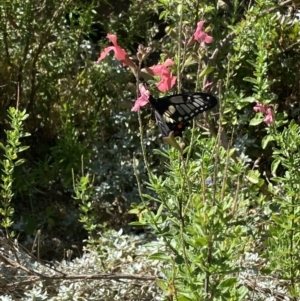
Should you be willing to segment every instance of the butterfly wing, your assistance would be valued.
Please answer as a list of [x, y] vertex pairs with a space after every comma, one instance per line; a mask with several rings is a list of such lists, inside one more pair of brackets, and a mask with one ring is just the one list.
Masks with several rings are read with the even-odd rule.
[[168, 137], [171, 131], [170, 129], [161, 115], [155, 110], [154, 109], [154, 114], [157, 126], [158, 126], [159, 130], [161, 133], [163, 137]]
[[159, 111], [154, 110], [154, 114], [156, 122], [157, 125], [163, 137], [168, 137], [173, 130], [175, 138], [177, 136], [182, 136], [182, 133], [187, 125], [188, 124], [180, 123], [167, 123], [163, 117], [157, 112]]
[[151, 96], [150, 95], [149, 100], [154, 110], [156, 122], [163, 136], [168, 136], [171, 131], [174, 131], [174, 136], [182, 136], [182, 133], [187, 125], [189, 121], [199, 114], [203, 112], [211, 109], [216, 106], [218, 102], [217, 98], [210, 94], [206, 93], [202, 93], [187, 93], [172, 95], [157, 99]]
[[164, 118], [167, 124], [176, 123], [183, 123], [188, 121], [192, 119], [196, 116], [203, 112], [211, 109], [216, 106], [218, 102], [216, 97], [210, 94], [206, 93], [202, 93], [185, 93], [168, 96], [162, 98], [156, 99], [150, 96], [149, 100], [154, 109]]

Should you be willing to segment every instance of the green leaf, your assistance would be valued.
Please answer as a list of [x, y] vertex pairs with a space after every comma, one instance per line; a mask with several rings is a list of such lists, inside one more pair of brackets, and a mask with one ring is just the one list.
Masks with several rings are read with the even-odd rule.
[[177, 14], [180, 16], [182, 13], [182, 4], [180, 3], [177, 7]]
[[145, 222], [136, 221], [134, 222], [129, 223], [130, 225], [135, 226], [144, 226], [148, 224]]
[[221, 282], [220, 285], [221, 288], [232, 288], [236, 285], [237, 281], [238, 280], [234, 277], [229, 277], [231, 278], [228, 278]]
[[239, 101], [239, 102], [244, 103], [252, 103], [256, 101], [256, 98], [252, 96], [244, 98], [240, 100]]
[[235, 152], [236, 150], [237, 149], [234, 148], [230, 149], [230, 150], [228, 154], [228, 156], [230, 159]]
[[157, 221], [161, 214], [163, 209], [164, 209], [164, 205], [162, 203], [159, 207], [155, 216], [155, 221]]
[[256, 114], [256, 116], [252, 119], [251, 119], [249, 124], [250, 126], [254, 126], [258, 125], [262, 123], [264, 118], [263, 118], [262, 114]]
[[169, 290], [168, 286], [167, 286], [165, 281], [162, 279], [157, 278], [155, 281], [159, 288], [163, 291], [168, 292]]
[[208, 74], [210, 74], [215, 68], [209, 65], [207, 65], [201, 72], [199, 76], [201, 78]]
[[272, 162], [271, 167], [271, 172], [273, 176], [276, 176], [276, 173], [277, 169], [281, 162], [280, 159], [276, 159]]
[[193, 58], [192, 56], [188, 56], [184, 63], [184, 67], [187, 67], [193, 65], [197, 63]]
[[198, 246], [196, 245], [201, 246], [207, 246], [208, 244], [208, 240], [204, 237], [199, 237], [195, 239], [195, 245]]
[[256, 86], [257, 83], [257, 79], [256, 78], [246, 77], [242, 80], [255, 84]]
[[265, 149], [267, 145], [270, 141], [275, 141], [275, 139], [273, 135], [269, 135], [265, 136], [262, 140], [262, 148]]
[[25, 161], [25, 159], [20, 159], [14, 162], [15, 167], [16, 166], [22, 165]]
[[149, 259], [152, 260], [168, 261], [171, 261], [171, 257], [165, 253], [161, 252], [156, 252], [158, 253], [155, 253], [149, 256]]
[[159, 0], [157, 1], [165, 6], [168, 6], [168, 1], [166, 0]]
[[159, 20], [163, 19], [165, 16], [167, 12], [168, 11], [163, 10], [160, 14], [159, 16]]
[[257, 184], [259, 181], [259, 175], [260, 177], [259, 171], [250, 170], [247, 174], [246, 177], [248, 180], [249, 181], [254, 184]]
[[131, 209], [127, 212], [130, 214], [134, 214], [138, 215], [140, 213], [140, 209], [136, 208], [132, 209]]
[[189, 297], [183, 295], [179, 295], [177, 298], [178, 301], [189, 301], [194, 300], [193, 296], [191, 293], [190, 296], [191, 294], [191, 298], [187, 298]]
[[166, 158], [169, 159], [169, 157], [168, 153], [165, 152], [158, 149], [154, 149], [153, 152], [155, 154], [157, 154]]

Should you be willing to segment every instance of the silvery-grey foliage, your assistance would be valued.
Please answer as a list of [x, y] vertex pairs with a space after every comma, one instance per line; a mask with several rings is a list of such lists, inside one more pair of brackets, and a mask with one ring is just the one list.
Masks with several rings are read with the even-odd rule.
[[[147, 257], [154, 252], [153, 247], [145, 245], [145, 240], [143, 235], [139, 236], [122, 235], [122, 231], [117, 232], [111, 232], [100, 239], [97, 250], [86, 250], [81, 258], [77, 258], [71, 261], [54, 262], [46, 265], [34, 260], [25, 253], [20, 250], [17, 251], [17, 255], [20, 262], [25, 267], [43, 275], [51, 276], [74, 275], [94, 275], [115, 273], [116, 274], [129, 274], [137, 276], [161, 276], [162, 263], [155, 260], [148, 260]], [[21, 300], [27, 301], [32, 300], [47, 300], [51, 301], [72, 300], [95, 300], [99, 301], [120, 300], [155, 300], [159, 301], [164, 299], [162, 293], [158, 288], [153, 280], [152, 281], [129, 279], [110, 280], [104, 279], [90, 280], [92, 279], [76, 280], [56, 280], [36, 281], [21, 288], [24, 290], [13, 290], [10, 294], [6, 292], [0, 295], [0, 301]], [[16, 269], [7, 265], [0, 261], [0, 273], [7, 280], [6, 283], [17, 283], [25, 280], [29, 275], [24, 270]], [[15, 254], [6, 246], [0, 248], [0, 252], [12, 261], [16, 261]]]
[[[31, 276], [25, 270], [19, 269], [0, 261], [0, 284], [8, 284], [15, 283], [18, 289], [0, 293], [0, 301], [13, 301], [17, 300], [32, 301], [40, 301], [44, 300], [55, 301], [72, 301], [76, 300], [99, 301], [137, 300], [142, 301], [159, 301], [166, 300], [164, 294], [157, 286], [154, 280], [149, 281], [142, 278], [142, 276], [156, 276], [164, 277], [164, 270], [172, 268], [157, 260], [148, 260], [149, 255], [158, 252], [168, 252], [162, 240], [153, 238], [147, 243], [148, 237], [144, 235], [123, 235], [122, 231], [105, 233], [100, 239], [96, 251], [91, 247], [85, 250], [82, 256], [71, 261], [53, 262], [49, 264], [40, 263], [21, 250], [12, 251], [10, 246], [5, 244], [5, 240], [1, 239], [0, 255], [4, 256], [13, 262], [16, 262], [16, 254], [21, 265], [39, 274], [51, 277], [70, 275], [76, 276], [85, 275], [114, 274], [141, 276], [140, 280], [132, 279], [118, 279], [114, 280], [100, 279], [70, 279], [66, 280], [62, 278], [55, 280], [34, 281], [25, 286], [17, 286], [18, 282], [22, 282]], [[259, 268], [265, 261], [255, 253], [246, 252], [241, 259], [241, 267], [243, 271], [238, 274], [239, 284], [248, 288], [249, 292], [244, 300], [259, 301], [271, 301], [280, 300], [289, 301], [288, 292], [278, 280], [270, 277], [265, 277], [260, 274]]]

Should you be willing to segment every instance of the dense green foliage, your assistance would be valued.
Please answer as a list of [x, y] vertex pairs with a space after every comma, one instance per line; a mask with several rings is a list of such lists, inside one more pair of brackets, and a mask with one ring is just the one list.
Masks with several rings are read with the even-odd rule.
[[[299, 231], [297, 226], [299, 218], [299, 161], [300, 137], [298, 100], [300, 95], [300, 31], [296, 5], [290, 1], [279, 3], [267, 0], [247, 1], [143, 1], [117, 1], [113, 4], [100, 0], [91, 3], [67, 0], [59, 1], [14, 0], [0, 4], [0, 47], [2, 55], [0, 62], [1, 186], [0, 221], [8, 240], [19, 235], [19, 241], [36, 256], [51, 260], [62, 255], [74, 243], [81, 248], [83, 239], [88, 238], [87, 248], [100, 253], [101, 262], [110, 261], [113, 248], [122, 248], [106, 239], [107, 249], [104, 245], [107, 229], [124, 229], [128, 234], [134, 229], [151, 229], [157, 240], [149, 244], [153, 251], [149, 259], [163, 263], [157, 283], [162, 292], [157, 300], [266, 300], [269, 296], [299, 300]], [[165, 61], [170, 58], [176, 63], [171, 68], [177, 79], [173, 92], [206, 90], [219, 96], [219, 107], [199, 119], [184, 134], [184, 141], [177, 140], [183, 150], [170, 147], [160, 140], [156, 129], [149, 125], [149, 111], [134, 113], [130, 110], [137, 96], [138, 85], [143, 78], [147, 80], [154, 96], [161, 95], [156, 87], [157, 78], [150, 77], [145, 68]], [[111, 55], [96, 64], [99, 53], [111, 43], [105, 38], [107, 33], [116, 34], [120, 45], [138, 66], [134, 73]], [[204, 32], [214, 38], [212, 43], [191, 42], [197, 23], [205, 19]], [[151, 48], [142, 60], [137, 52], [139, 43]], [[114, 271], [114, 267], [101, 264], [103, 274]], [[33, 284], [26, 296], [35, 296], [37, 288]], [[48, 287], [44, 281], [42, 290], [45, 297]], [[54, 249], [52, 237], [59, 240]], [[118, 265], [123, 261], [118, 254]], [[131, 256], [124, 252], [127, 259]]]

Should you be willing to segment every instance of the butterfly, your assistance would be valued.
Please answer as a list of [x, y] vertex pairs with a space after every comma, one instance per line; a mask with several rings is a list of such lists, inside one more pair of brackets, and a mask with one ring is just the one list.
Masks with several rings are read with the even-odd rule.
[[177, 94], [160, 98], [157, 99], [150, 95], [149, 97], [149, 101], [151, 105], [154, 110], [155, 119], [159, 129], [163, 137], [167, 137], [172, 132], [174, 132], [174, 136], [182, 136], [182, 133], [186, 127], [193, 118], [199, 114], [209, 110], [213, 108], [217, 105], [218, 101], [216, 97], [211, 94], [207, 93], [198, 92], [194, 93], [191, 92], [187, 93]]

